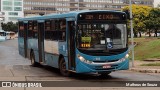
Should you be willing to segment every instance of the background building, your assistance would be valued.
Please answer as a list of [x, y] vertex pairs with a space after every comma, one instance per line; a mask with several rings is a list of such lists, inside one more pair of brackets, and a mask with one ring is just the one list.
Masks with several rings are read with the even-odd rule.
[[[5, 16], [3, 20], [5, 21], [3, 22], [8, 22], [10, 21], [17, 22], [17, 18], [22, 17], [24, 17], [42, 14], [58, 13], [62, 13], [71, 11], [86, 10], [120, 10], [124, 7], [128, 5], [129, 5], [129, 0], [0, 0], [0, 5], [1, 5], [0, 9], [1, 11], [4, 15]], [[145, 5], [153, 7], [153, 2], [158, 0], [132, 0], [132, 3], [135, 4], [141, 5]]]
[[[61, 13], [70, 11], [83, 10], [98, 10], [96, 9], [101, 10], [120, 10], [125, 6], [129, 5], [129, 0], [24, 0], [24, 15], [26, 16], [35, 15], [39, 15], [39, 13], [47, 14], [54, 13]], [[153, 7], [153, 1], [155, 0], [132, 0], [133, 5], [134, 4], [145, 5]]]
[[0, 1], [1, 5], [1, 12], [5, 13], [4, 14], [4, 21], [5, 23], [10, 21], [15, 22], [17, 22], [17, 18], [24, 17], [23, 10], [23, 0], [0, 0], [1, 2]]
[[159, 4], [160, 6], [160, 0], [154, 0], [154, 7], [158, 7]]

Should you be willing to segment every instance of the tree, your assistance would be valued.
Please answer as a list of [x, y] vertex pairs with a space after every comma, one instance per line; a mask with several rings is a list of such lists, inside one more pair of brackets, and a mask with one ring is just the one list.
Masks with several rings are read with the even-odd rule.
[[149, 22], [148, 22], [150, 27], [151, 27], [152, 30], [153, 28], [155, 35], [153, 36], [157, 37], [157, 31], [160, 27], [160, 8], [152, 8], [149, 14]]
[[2, 23], [2, 29], [6, 31], [10, 31], [17, 32], [18, 30], [18, 23], [9, 22], [7, 23]]
[[153, 23], [152, 25], [153, 21], [150, 21], [150, 19], [146, 20], [144, 22], [146, 26], [146, 30], [148, 30], [149, 37], [151, 37], [151, 31], [153, 27]]
[[[146, 30], [146, 25], [145, 24], [146, 16], [147, 18], [151, 9], [151, 7], [140, 5], [132, 5], [132, 9], [133, 21], [133, 29], [134, 35], [136, 38], [138, 33], [139, 33], [141, 38], [141, 32], [145, 32]], [[123, 11], [125, 11], [129, 10], [129, 6], [127, 6], [123, 8]]]

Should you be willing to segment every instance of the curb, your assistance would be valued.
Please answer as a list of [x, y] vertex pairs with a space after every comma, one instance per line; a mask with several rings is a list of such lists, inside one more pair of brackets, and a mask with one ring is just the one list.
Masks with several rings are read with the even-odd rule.
[[154, 61], [160, 62], [160, 59], [147, 59], [145, 60], [142, 61], [152, 62], [156, 62]]
[[160, 73], [160, 69], [142, 69], [136, 68], [132, 68], [129, 70], [134, 71], [144, 73]]

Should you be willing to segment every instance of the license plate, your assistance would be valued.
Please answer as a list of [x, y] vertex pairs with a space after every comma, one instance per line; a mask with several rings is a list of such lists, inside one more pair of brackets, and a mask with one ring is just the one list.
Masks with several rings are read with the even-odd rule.
[[111, 68], [111, 65], [104, 65], [103, 68]]

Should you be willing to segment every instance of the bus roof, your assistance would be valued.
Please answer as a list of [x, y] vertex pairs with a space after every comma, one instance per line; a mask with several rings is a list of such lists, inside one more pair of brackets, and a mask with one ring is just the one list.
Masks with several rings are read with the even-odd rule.
[[67, 13], [57, 14], [50, 14], [42, 16], [36, 16], [24, 18], [19, 18], [18, 21], [22, 21], [35, 20], [41, 20], [55, 18], [62, 18], [73, 17], [77, 17], [75, 16], [81, 13], [85, 13], [89, 12], [87, 13], [92, 12], [107, 12], [120, 13], [125, 13], [120, 11], [115, 11], [111, 10], [113, 11], [109, 10], [82, 10], [80, 11], [72, 11]]

